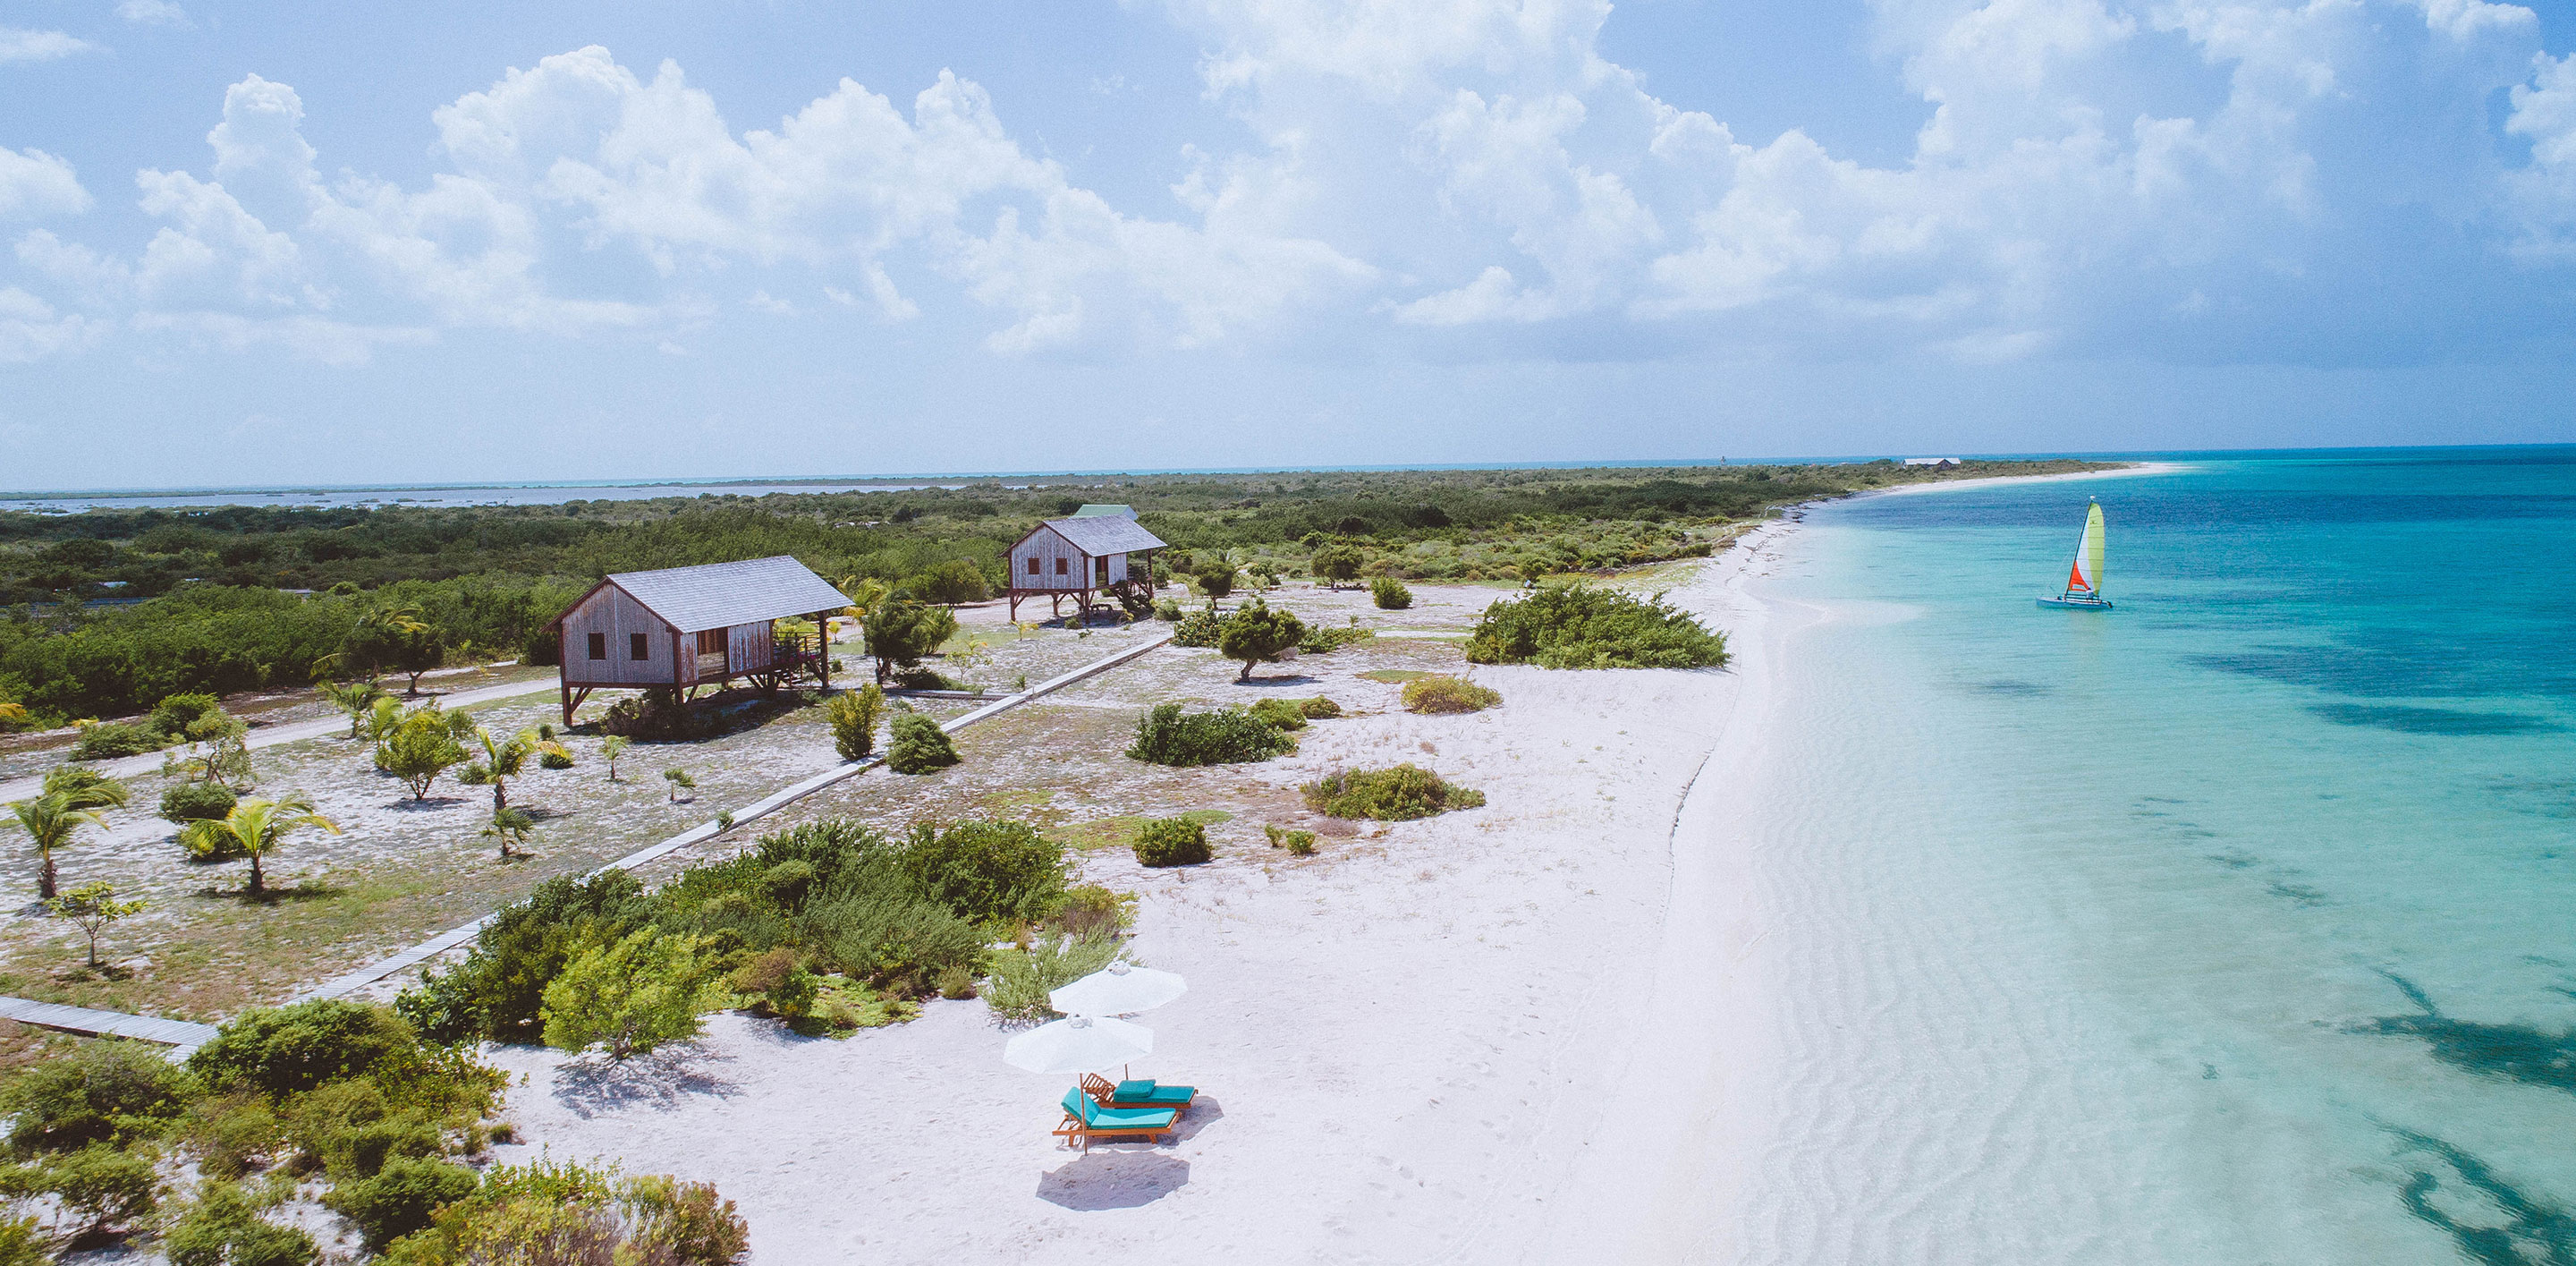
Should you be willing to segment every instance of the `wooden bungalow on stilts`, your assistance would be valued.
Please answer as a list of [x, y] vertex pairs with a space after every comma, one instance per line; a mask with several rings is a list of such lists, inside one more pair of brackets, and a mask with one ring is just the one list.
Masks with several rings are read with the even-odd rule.
[[1009, 616], [1016, 623], [1021, 601], [1042, 596], [1050, 599], [1051, 615], [1062, 616], [1064, 598], [1075, 598], [1078, 611], [1088, 616], [1106, 593], [1152, 592], [1151, 558], [1167, 544], [1134, 521], [1126, 507], [1085, 507], [1090, 513], [1042, 522], [1011, 547], [1007, 555]]
[[[830, 654], [823, 633], [829, 617], [848, 607], [847, 597], [790, 556], [727, 563], [608, 575], [549, 624], [559, 633], [562, 712], [568, 726], [579, 704], [597, 687], [672, 688], [686, 698], [701, 686], [720, 686], [743, 677], [768, 690], [809, 677], [829, 688]], [[811, 634], [781, 633], [774, 622], [790, 617], [814, 620], [818, 628]]]

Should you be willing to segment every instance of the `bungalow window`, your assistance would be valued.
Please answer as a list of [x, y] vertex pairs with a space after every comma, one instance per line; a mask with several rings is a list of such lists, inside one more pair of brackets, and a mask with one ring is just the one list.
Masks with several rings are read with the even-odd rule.
[[702, 655], [727, 653], [728, 631], [720, 628], [701, 631], [697, 635], [697, 651]]
[[1027, 573], [1033, 575], [1040, 574], [1040, 561], [1038, 557], [1032, 556], [1027, 559]]
[[635, 661], [645, 661], [651, 658], [647, 633], [638, 632], [630, 635], [630, 658]]
[[1063, 557], [1056, 557], [1055, 562], [1055, 574], [1061, 576], [1069, 574], [1069, 560]]
[[587, 635], [587, 648], [588, 658], [595, 661], [607, 659], [606, 638], [605, 632], [592, 632]]

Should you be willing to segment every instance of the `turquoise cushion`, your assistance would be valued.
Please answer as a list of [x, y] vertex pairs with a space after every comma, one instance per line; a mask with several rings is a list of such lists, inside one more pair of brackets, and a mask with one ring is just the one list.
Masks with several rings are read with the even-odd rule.
[[1166, 1128], [1174, 1124], [1177, 1116], [1175, 1110], [1166, 1108], [1138, 1109], [1094, 1107], [1086, 1120], [1087, 1125], [1100, 1130]]
[[1123, 1080], [1117, 1083], [1112, 1098], [1119, 1100], [1129, 1100], [1142, 1099], [1152, 1095], [1158, 1084], [1154, 1079]]

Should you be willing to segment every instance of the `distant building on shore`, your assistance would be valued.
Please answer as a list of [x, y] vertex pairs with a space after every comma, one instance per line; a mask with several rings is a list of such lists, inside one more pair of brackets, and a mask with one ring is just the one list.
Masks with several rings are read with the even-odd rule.
[[1946, 457], [1912, 457], [1903, 459], [1903, 465], [1942, 468], [1950, 468], [1959, 465], [1958, 459]]

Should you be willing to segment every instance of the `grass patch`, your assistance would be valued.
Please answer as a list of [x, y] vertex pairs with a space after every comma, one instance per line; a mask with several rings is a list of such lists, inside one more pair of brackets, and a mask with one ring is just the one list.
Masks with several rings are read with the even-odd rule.
[[[1087, 850], [1109, 847], [1126, 847], [1133, 843], [1138, 829], [1151, 818], [1144, 815], [1125, 815], [1062, 825], [1046, 831], [1047, 836], [1069, 848]], [[1169, 816], [1204, 826], [1230, 821], [1234, 815], [1224, 810], [1194, 810]]]
[[1429, 671], [1404, 669], [1373, 669], [1356, 674], [1362, 679], [1385, 684], [1403, 684], [1440, 675]]

